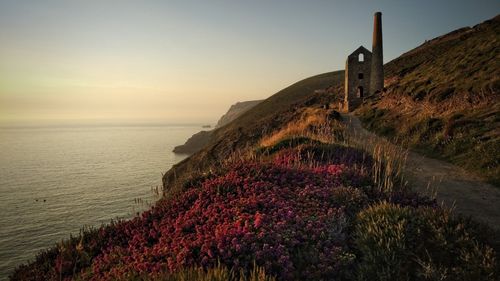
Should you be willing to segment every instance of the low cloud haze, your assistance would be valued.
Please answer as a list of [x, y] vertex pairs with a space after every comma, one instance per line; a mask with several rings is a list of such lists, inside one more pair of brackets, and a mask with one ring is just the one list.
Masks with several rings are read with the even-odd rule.
[[382, 11], [384, 30], [384, 53], [386, 62], [431, 38], [460, 27], [470, 25], [495, 16], [500, 7], [499, 1], [482, 1], [480, 6], [474, 1], [372, 1], [368, 4], [361, 1], [169, 1], [51, 1], [12, 1], [0, 0], [0, 124], [32, 124], [58, 122], [154, 122], [180, 123], [215, 122], [234, 102], [266, 98], [282, 88], [303, 78], [328, 71], [343, 69], [346, 55], [361, 44], [371, 49], [372, 16], [375, 11]]

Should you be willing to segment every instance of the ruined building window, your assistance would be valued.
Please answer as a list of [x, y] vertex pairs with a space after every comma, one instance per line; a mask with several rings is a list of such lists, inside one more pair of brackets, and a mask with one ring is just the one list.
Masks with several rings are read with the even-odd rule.
[[358, 57], [358, 61], [361, 62], [365, 61], [364, 60], [364, 54], [362, 53], [360, 53]]
[[358, 79], [363, 79], [363, 73], [358, 73]]
[[357, 97], [359, 98], [363, 98], [363, 87], [359, 86], [357, 89]]

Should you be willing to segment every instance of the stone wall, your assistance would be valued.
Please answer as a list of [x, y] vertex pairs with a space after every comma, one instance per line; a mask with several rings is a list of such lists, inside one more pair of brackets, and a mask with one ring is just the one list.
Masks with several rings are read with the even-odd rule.
[[[344, 110], [349, 111], [353, 110], [362, 103], [363, 97], [368, 95], [370, 86], [371, 68], [372, 53], [362, 46], [347, 57], [346, 64], [345, 87]], [[362, 54], [363, 60], [360, 62], [360, 54]]]

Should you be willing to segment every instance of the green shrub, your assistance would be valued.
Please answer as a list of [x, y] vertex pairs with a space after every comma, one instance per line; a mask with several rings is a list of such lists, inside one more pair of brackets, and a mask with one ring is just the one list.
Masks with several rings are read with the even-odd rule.
[[449, 212], [438, 209], [428, 208], [413, 209], [383, 202], [370, 207], [358, 214], [355, 229], [355, 245], [359, 253], [359, 261], [357, 272], [358, 280], [491, 280], [495, 280], [496, 261], [493, 249], [485, 244], [481, 236], [471, 222], [462, 218], [452, 218]]
[[314, 145], [321, 145], [322, 143], [323, 142], [306, 137], [301, 137], [303, 136], [299, 137], [286, 138], [269, 147], [259, 147], [256, 152], [258, 153], [267, 154], [272, 154], [278, 151], [289, 148], [294, 148], [301, 145], [305, 144]]
[[383, 125], [378, 128], [378, 133], [384, 136], [389, 137], [394, 137], [396, 133], [396, 132], [395, 128], [385, 125]]
[[409, 280], [409, 274], [412, 264], [407, 260], [409, 244], [407, 234], [412, 214], [410, 208], [401, 208], [391, 204], [385, 203], [368, 208], [358, 214], [355, 232], [355, 244], [361, 255], [358, 268], [358, 275], [360, 280]]

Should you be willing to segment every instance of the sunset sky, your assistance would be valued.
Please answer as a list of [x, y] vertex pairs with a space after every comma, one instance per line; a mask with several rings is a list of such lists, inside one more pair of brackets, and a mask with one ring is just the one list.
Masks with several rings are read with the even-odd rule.
[[383, 12], [384, 60], [388, 61], [432, 38], [464, 26], [473, 25], [495, 16], [500, 10], [500, 1], [448, 1], [321, 1], [267, 0], [237, 1], [233, 0], [131, 1], [80, 1], [0, 0], [0, 125], [60, 123], [115, 122], [212, 123], [235, 102], [266, 98], [284, 87], [306, 77], [343, 68], [346, 56], [360, 45], [371, 48], [373, 12]]

